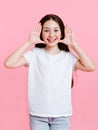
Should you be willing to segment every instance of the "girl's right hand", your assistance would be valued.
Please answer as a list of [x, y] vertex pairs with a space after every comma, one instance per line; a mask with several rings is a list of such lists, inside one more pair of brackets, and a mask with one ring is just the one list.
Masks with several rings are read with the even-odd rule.
[[41, 43], [45, 43], [40, 39], [40, 35], [42, 28], [42, 27], [40, 23], [39, 23], [35, 26], [34, 27], [29, 37], [28, 41], [33, 44]]

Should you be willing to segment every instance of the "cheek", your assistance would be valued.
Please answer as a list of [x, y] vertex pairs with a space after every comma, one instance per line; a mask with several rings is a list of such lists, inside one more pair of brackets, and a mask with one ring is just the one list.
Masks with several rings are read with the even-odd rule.
[[42, 32], [42, 38], [46, 38], [48, 35], [49, 34], [45, 34], [47, 33]]
[[43, 40], [45, 37], [45, 35], [43, 33], [42, 36]]
[[44, 33], [42, 31], [42, 38], [44, 38]]
[[46, 35], [45, 33], [42, 33], [42, 37], [43, 41], [45, 40], [47, 36]]
[[62, 35], [60, 30], [57, 34], [58, 37], [61, 37]]
[[58, 37], [61, 38], [63, 36], [60, 34], [58, 34]]

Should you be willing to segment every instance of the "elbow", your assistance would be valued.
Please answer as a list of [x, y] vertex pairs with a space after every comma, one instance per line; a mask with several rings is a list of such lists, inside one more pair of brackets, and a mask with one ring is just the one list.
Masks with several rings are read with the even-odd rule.
[[4, 64], [5, 67], [8, 68], [13, 68], [13, 67], [9, 62], [5, 61]]
[[96, 68], [96, 67], [93, 63], [93, 65], [89, 67], [88, 71], [91, 72], [95, 70]]
[[4, 66], [7, 68], [10, 68], [10, 65], [6, 62], [4, 62]]
[[91, 71], [94, 71], [96, 68], [95, 64], [91, 69]]

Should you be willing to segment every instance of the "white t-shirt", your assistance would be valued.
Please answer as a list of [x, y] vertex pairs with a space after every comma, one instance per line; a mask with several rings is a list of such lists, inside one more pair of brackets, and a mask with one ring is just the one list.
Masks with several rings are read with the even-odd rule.
[[73, 67], [77, 60], [76, 56], [75, 56], [70, 52], [61, 51], [57, 54], [52, 55], [52, 54], [47, 53], [44, 49], [40, 48], [33, 48], [33, 49], [27, 52], [23, 55], [26, 59], [29, 66], [28, 75], [28, 92], [29, 110], [30, 114], [37, 116], [46, 117], [54, 117], [67, 116], [71, 116], [72, 112], [71, 97], [71, 89], [72, 75]]

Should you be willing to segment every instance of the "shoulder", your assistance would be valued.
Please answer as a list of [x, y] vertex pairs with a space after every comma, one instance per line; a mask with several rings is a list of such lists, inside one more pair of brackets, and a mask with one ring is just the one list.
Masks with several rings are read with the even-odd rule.
[[64, 58], [66, 62], [71, 63], [73, 65], [77, 62], [78, 58], [74, 53], [70, 52], [65, 52], [64, 50], [63, 55], [63, 57], [66, 57]]
[[70, 52], [67, 52], [62, 50], [62, 53], [61, 54], [63, 57], [70, 58], [74, 56], [76, 56]]
[[77, 57], [74, 53], [70, 52], [67, 52], [67, 56], [70, 58], [74, 59], [75, 57], [77, 60]]
[[34, 47], [36, 48], [34, 48], [30, 51], [35, 52], [41, 52], [42, 50], [42, 48]]

